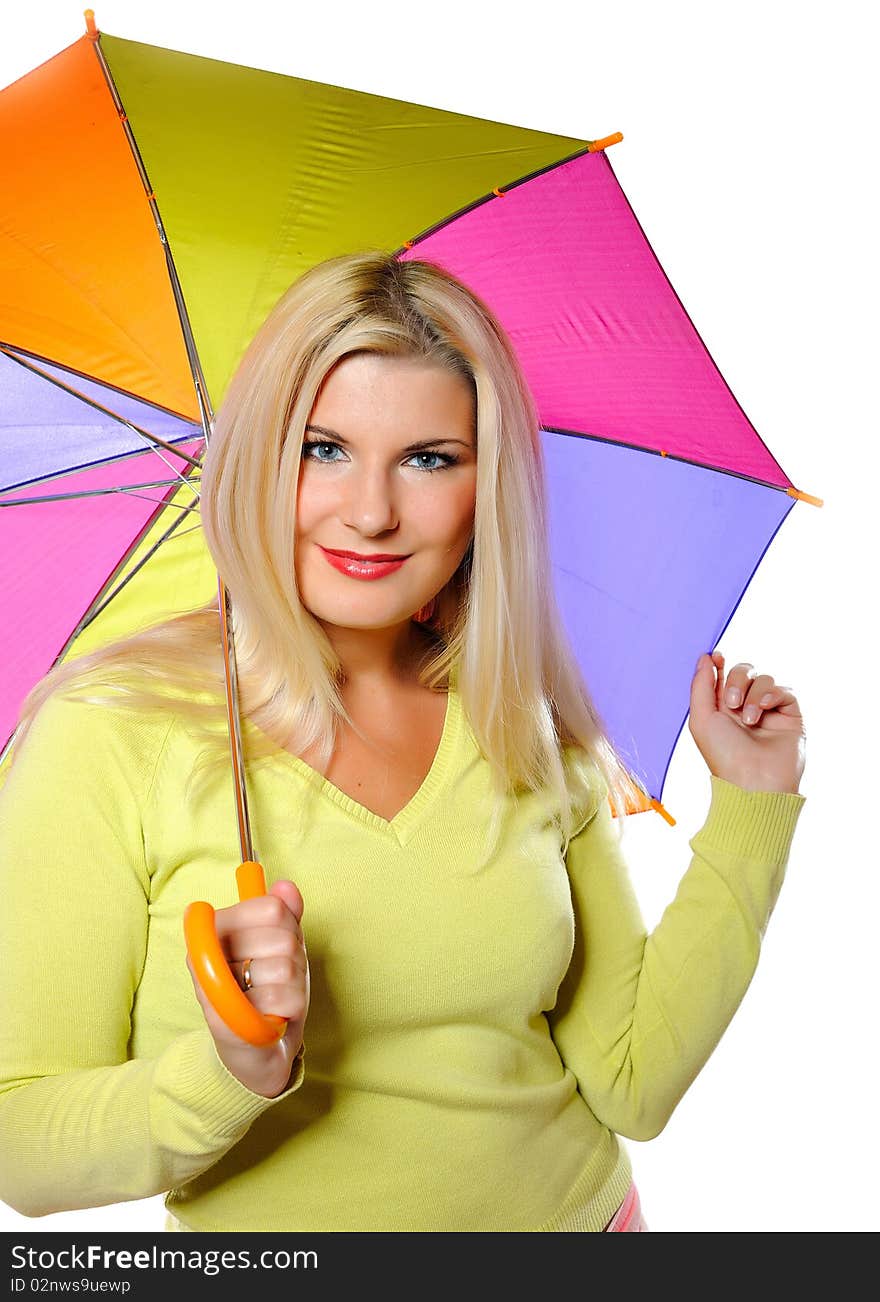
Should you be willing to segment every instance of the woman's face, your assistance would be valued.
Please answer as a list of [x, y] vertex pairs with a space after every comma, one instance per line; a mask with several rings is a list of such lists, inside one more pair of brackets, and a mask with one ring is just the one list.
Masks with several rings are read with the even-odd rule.
[[[341, 360], [323, 382], [306, 428], [297, 499], [295, 572], [302, 602], [319, 621], [349, 628], [379, 629], [407, 622], [454, 575], [473, 537], [477, 470], [473, 392], [464, 378], [416, 359], [356, 353]], [[329, 561], [325, 550], [354, 552], [361, 556], [390, 555], [407, 557], [396, 569], [362, 565], [348, 571]]]

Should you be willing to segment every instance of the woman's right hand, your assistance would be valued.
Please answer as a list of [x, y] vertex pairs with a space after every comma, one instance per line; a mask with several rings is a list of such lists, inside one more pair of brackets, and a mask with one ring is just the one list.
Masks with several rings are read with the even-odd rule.
[[252, 1046], [234, 1033], [216, 1012], [201, 987], [188, 954], [186, 959], [196, 994], [222, 1062], [249, 1090], [273, 1098], [287, 1089], [294, 1059], [302, 1044], [310, 997], [308, 957], [301, 927], [303, 899], [296, 885], [288, 879], [275, 882], [267, 893], [215, 911], [214, 919], [217, 935], [232, 971], [240, 985], [245, 963], [249, 960], [252, 985], [245, 996], [260, 1012], [276, 1014], [289, 1020], [284, 1036], [269, 1046]]

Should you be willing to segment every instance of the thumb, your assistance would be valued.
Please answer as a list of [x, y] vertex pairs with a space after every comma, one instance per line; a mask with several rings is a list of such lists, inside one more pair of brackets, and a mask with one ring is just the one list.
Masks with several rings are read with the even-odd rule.
[[273, 883], [268, 892], [282, 899], [299, 922], [302, 918], [304, 903], [303, 898], [297, 886], [290, 879], [282, 879]]
[[699, 657], [691, 685], [690, 702], [690, 710], [691, 718], [702, 719], [715, 712], [717, 707], [715, 666], [711, 656], [704, 654]]

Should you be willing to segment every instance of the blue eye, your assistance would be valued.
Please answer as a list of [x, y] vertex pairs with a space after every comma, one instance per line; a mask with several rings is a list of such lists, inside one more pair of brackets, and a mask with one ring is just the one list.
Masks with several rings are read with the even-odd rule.
[[421, 468], [429, 473], [456, 463], [458, 459], [454, 456], [427, 450], [413, 455], [418, 458], [432, 458], [441, 463], [439, 465], [423, 466]]
[[337, 444], [326, 442], [304, 442], [302, 450], [303, 458], [306, 458], [321, 461], [326, 461], [321, 457], [315, 457], [311, 456], [312, 450], [322, 448], [334, 448], [341, 450]]
[[[413, 454], [412, 459], [432, 459], [440, 464], [428, 465], [423, 465], [419, 468], [428, 473], [432, 473], [436, 470], [441, 470], [458, 463], [459, 458], [454, 455], [427, 450]], [[304, 442], [302, 446], [302, 459], [310, 459], [322, 464], [335, 464], [339, 459], [313, 455], [317, 449], [330, 449], [342, 452], [341, 445], [325, 440], [320, 442]]]

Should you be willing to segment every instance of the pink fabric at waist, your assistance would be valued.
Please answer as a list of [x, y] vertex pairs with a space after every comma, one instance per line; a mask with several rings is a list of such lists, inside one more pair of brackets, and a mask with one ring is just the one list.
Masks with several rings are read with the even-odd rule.
[[643, 1232], [648, 1231], [648, 1227], [643, 1217], [639, 1195], [635, 1184], [633, 1181], [629, 1187], [622, 1203], [606, 1226], [605, 1232]]

